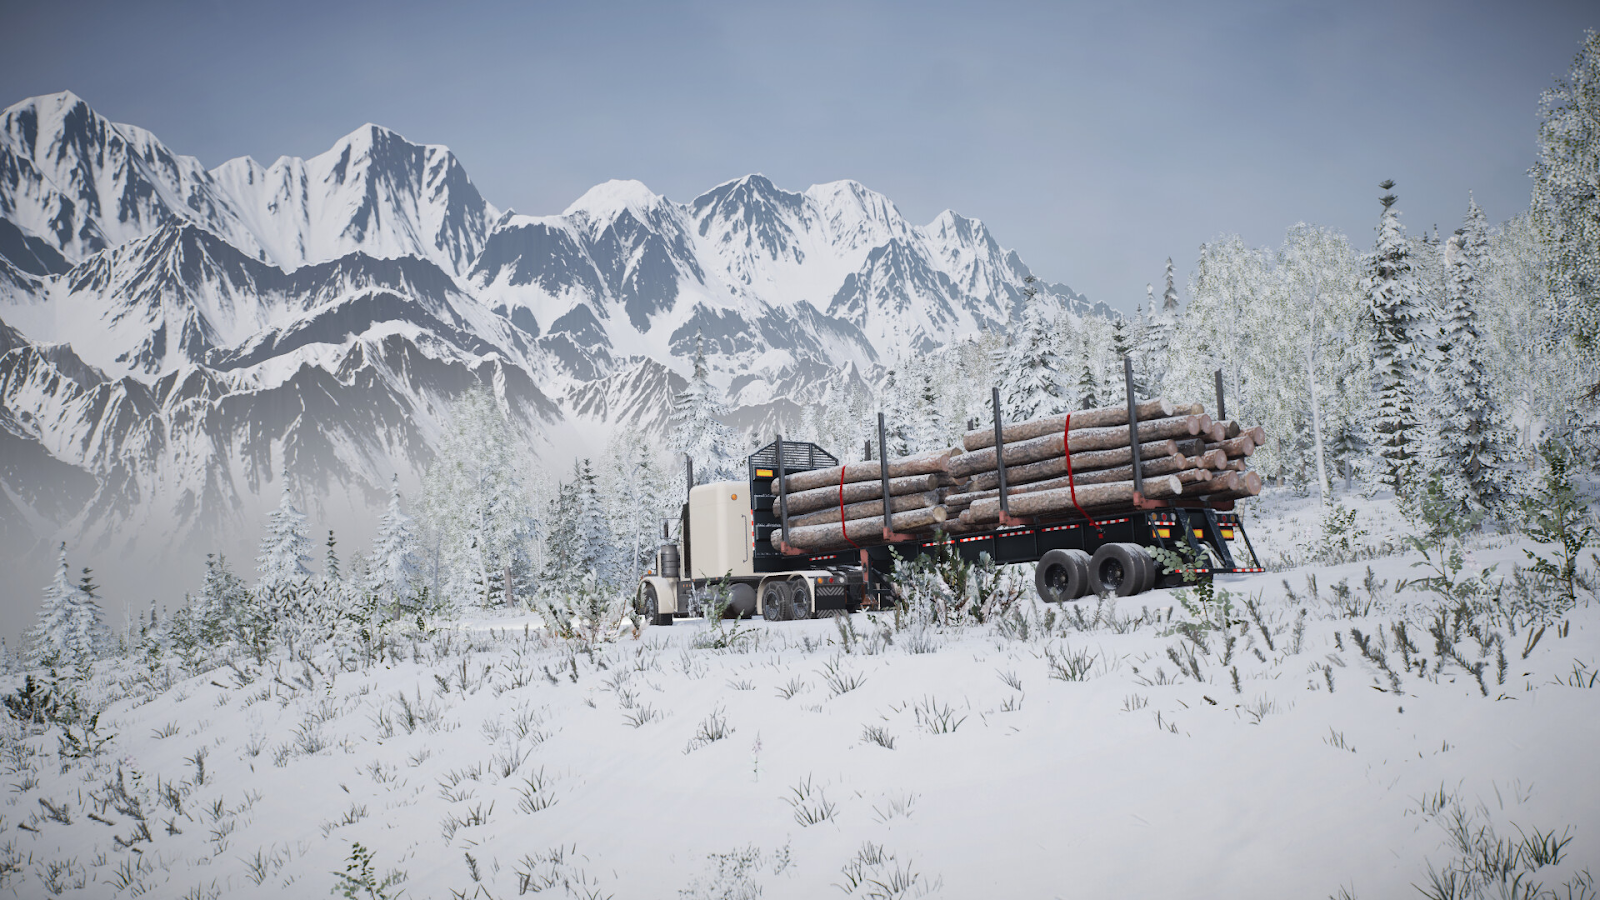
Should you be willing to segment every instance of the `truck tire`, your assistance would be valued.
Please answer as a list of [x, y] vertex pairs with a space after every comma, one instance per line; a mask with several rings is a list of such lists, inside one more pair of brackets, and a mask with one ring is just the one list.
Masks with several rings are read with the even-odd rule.
[[784, 581], [770, 581], [762, 589], [762, 615], [765, 620], [774, 622], [787, 620], [791, 605], [789, 587]]
[[1044, 554], [1036, 564], [1035, 579], [1036, 589], [1041, 599], [1046, 603], [1076, 600], [1088, 592], [1088, 567], [1091, 557], [1082, 550], [1053, 549]]
[[1130, 544], [1130, 552], [1140, 564], [1143, 574], [1140, 586], [1136, 593], [1143, 593], [1152, 589], [1156, 586], [1159, 576], [1159, 568], [1155, 560], [1144, 547], [1136, 544]]
[[1096, 593], [1109, 593], [1121, 597], [1130, 596], [1138, 592], [1144, 582], [1145, 569], [1133, 551], [1134, 546], [1126, 543], [1110, 543], [1102, 545], [1094, 554], [1089, 565], [1089, 583]]
[[805, 620], [813, 617], [813, 611], [811, 607], [810, 594], [804, 581], [799, 578], [791, 578], [788, 583], [788, 588], [790, 600], [789, 618], [795, 620]]
[[659, 611], [659, 600], [654, 585], [648, 583], [644, 584], [645, 606], [644, 614], [651, 625], [672, 625], [673, 618], [671, 614], [662, 615]]

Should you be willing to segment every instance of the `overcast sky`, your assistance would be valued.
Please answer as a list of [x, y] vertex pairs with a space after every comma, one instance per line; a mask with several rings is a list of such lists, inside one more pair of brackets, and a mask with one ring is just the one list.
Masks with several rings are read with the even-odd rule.
[[0, 2], [0, 104], [68, 88], [107, 117], [149, 128], [173, 149], [213, 166], [231, 157], [311, 156], [369, 120], [417, 140], [450, 145], [489, 202], [530, 214], [558, 213], [595, 182], [632, 177], [679, 202], [743, 173], [763, 172], [788, 190], [848, 177], [886, 194], [915, 222], [926, 223], [946, 207], [982, 219], [1040, 275], [1131, 310], [1171, 255], [1184, 281], [1202, 242], [1232, 232], [1255, 244], [1277, 244], [1290, 224], [1307, 221], [1339, 228], [1363, 248], [1372, 241], [1380, 179], [1394, 178], [1408, 228], [1457, 226], [1471, 190], [1492, 220], [1501, 221], [1526, 207], [1540, 92], [1568, 70], [1586, 28], [1600, 28], [1600, 5], [1592, 2], [947, 4], [915, 3], [141, 3]]

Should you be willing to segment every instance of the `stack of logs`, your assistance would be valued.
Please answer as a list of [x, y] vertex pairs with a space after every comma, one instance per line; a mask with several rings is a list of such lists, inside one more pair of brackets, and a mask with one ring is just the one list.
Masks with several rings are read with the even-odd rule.
[[[893, 533], [885, 528], [880, 463], [871, 461], [792, 474], [785, 479], [790, 526], [787, 544], [798, 550], [814, 551], [880, 544], [907, 535], [941, 530], [948, 533], [981, 530], [1002, 521], [994, 428], [967, 432], [962, 447], [888, 461]], [[1039, 418], [1003, 427], [1001, 438], [1005, 472], [1008, 521], [1044, 518], [1104, 517], [1135, 506], [1132, 451], [1126, 406], [1101, 408]], [[1153, 399], [1137, 405], [1137, 430], [1143, 499], [1159, 500], [1179, 497], [1218, 501], [1254, 496], [1262, 489], [1260, 476], [1247, 470], [1245, 459], [1266, 439], [1261, 427], [1246, 428], [1233, 421], [1213, 421], [1200, 407]], [[778, 494], [776, 478], [769, 489]]]

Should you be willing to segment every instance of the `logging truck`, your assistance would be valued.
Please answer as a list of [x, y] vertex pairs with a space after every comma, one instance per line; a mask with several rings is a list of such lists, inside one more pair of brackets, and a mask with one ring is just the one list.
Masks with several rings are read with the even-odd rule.
[[[914, 497], [934, 483], [925, 476], [895, 477], [885, 453], [884, 417], [878, 416], [878, 459], [845, 465], [814, 443], [775, 440], [746, 458], [746, 479], [691, 486], [672, 540], [666, 524], [653, 568], [640, 578], [635, 607], [657, 626], [720, 609], [723, 615], [783, 621], [893, 607], [896, 599], [890, 577], [896, 559], [944, 552], [974, 563], [985, 553], [998, 565], [1033, 564], [1036, 590], [1045, 602], [1073, 601], [1090, 594], [1128, 596], [1222, 574], [1264, 572], [1234, 507], [1234, 500], [1260, 491], [1258, 476], [1246, 490], [1234, 470], [1208, 487], [1198, 468], [1174, 472], [1174, 466], [1203, 464], [1180, 449], [1154, 460], [1172, 440], [1145, 441], [1151, 402], [1136, 405], [1129, 389], [1121, 449], [1076, 453], [1078, 439], [1111, 430], [1103, 427], [1074, 432], [1068, 415], [1054, 440], [1066, 462], [1067, 487], [1043, 490], [1055, 481], [1007, 486], [1007, 468], [1022, 478], [1022, 467], [1009, 463], [1048, 436], [1017, 442], [1000, 421], [998, 391], [993, 433], [976, 442], [996, 449], [988, 475], [999, 489], [962, 495], [973, 510], [947, 522], [942, 490], [936, 507]], [[1192, 445], [1213, 437], [1205, 466], [1223, 469], [1228, 455], [1248, 455], [1254, 448], [1247, 433], [1241, 441], [1205, 416], [1191, 416], [1173, 428], [1207, 429]], [[1093, 487], [1077, 484], [1070, 461], [1096, 453], [1120, 453], [1131, 478], [1113, 485], [1084, 474]], [[835, 524], [799, 526], [792, 520], [790, 500], [820, 493], [838, 496], [837, 507], [820, 516]], [[1151, 553], [1153, 547], [1176, 553], [1185, 563], [1172, 572]], [[802, 535], [826, 530], [829, 547], [798, 548]], [[876, 518], [860, 518], [852, 496], [874, 497]], [[800, 483], [812, 484], [825, 474], [829, 487], [795, 493], [792, 476], [810, 472]], [[1118, 498], [1089, 511], [1080, 502], [1094, 491]], [[1160, 400], [1163, 422], [1173, 423], [1173, 406]], [[1219, 420], [1224, 408], [1219, 375], [1217, 405]], [[1050, 499], [1070, 495], [1071, 509]], [[863, 476], [862, 465], [877, 469], [870, 481]]]

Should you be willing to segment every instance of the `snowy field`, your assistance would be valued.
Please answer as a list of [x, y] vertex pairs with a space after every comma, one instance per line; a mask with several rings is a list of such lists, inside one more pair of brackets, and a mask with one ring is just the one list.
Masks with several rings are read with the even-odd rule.
[[[348, 896], [704, 898], [783, 897], [1394, 897], [1438, 895], [1435, 881], [1494, 878], [1566, 897], [1595, 896], [1585, 871], [1600, 867], [1600, 798], [1593, 751], [1600, 743], [1600, 611], [1582, 590], [1573, 609], [1519, 592], [1509, 579], [1528, 545], [1502, 536], [1478, 539], [1459, 578], [1491, 568], [1500, 600], [1439, 624], [1451, 657], [1439, 666], [1438, 594], [1396, 582], [1426, 575], [1413, 551], [1340, 564], [1305, 563], [1319, 528], [1316, 501], [1271, 494], [1244, 510], [1252, 538], [1280, 571], [1218, 580], [1234, 602], [1232, 615], [1195, 615], [1169, 590], [1110, 605], [1090, 598], [1061, 611], [1041, 607], [1027, 588], [1014, 616], [956, 629], [896, 628], [893, 614], [791, 623], [685, 621], [593, 647], [548, 640], [530, 617], [463, 619], [398, 640], [381, 660], [337, 660], [320, 648], [172, 680], [133, 661], [100, 664], [91, 691], [115, 698], [98, 719], [104, 746], [73, 751], [57, 727], [31, 734], [7, 719], [0, 764], [0, 884], [14, 896], [317, 897], [339, 892], [346, 871], [367, 883]], [[1397, 541], [1403, 522], [1387, 501], [1352, 500], [1365, 546]], [[357, 842], [370, 855], [371, 879], [351, 864]]]

